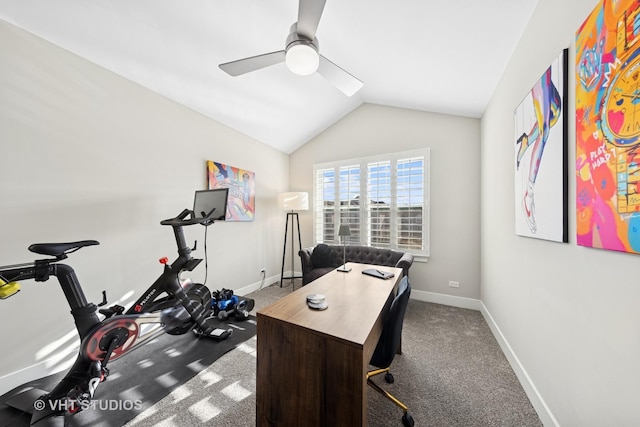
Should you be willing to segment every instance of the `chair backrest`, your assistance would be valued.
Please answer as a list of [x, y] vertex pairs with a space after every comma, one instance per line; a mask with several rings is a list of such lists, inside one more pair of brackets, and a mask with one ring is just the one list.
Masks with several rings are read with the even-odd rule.
[[411, 286], [407, 275], [401, 279], [398, 289], [397, 294], [392, 303], [384, 324], [382, 333], [371, 359], [370, 364], [379, 368], [386, 368], [390, 366], [393, 360], [400, 343], [404, 318], [411, 291]]

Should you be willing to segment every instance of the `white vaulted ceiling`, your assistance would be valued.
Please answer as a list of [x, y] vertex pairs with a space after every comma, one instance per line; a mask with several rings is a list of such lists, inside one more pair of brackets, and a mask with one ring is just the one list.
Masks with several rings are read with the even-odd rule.
[[472, 117], [481, 116], [539, 0], [328, 0], [316, 33], [321, 54], [362, 81], [364, 87], [352, 97], [347, 97], [317, 73], [307, 77], [293, 75], [282, 63], [238, 77], [231, 77], [217, 66], [221, 63], [283, 49], [291, 25], [297, 20], [298, 0], [0, 0], [0, 18], [281, 151], [291, 153], [363, 103], [370, 103]]

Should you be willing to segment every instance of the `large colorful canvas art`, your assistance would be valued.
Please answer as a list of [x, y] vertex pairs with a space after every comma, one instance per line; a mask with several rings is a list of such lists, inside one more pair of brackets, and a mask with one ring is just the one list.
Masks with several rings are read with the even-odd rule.
[[253, 221], [255, 216], [255, 174], [250, 171], [208, 160], [207, 165], [208, 189], [221, 188], [229, 188], [228, 199], [228, 204], [226, 218], [227, 221]]
[[640, 2], [636, 0], [600, 1], [576, 33], [576, 213], [577, 244], [584, 246], [640, 254], [640, 51]]
[[561, 242], [568, 242], [568, 184], [566, 110], [564, 101], [566, 97], [568, 67], [567, 62], [568, 50], [564, 50], [535, 84], [515, 111], [515, 216], [516, 234], [529, 237]]

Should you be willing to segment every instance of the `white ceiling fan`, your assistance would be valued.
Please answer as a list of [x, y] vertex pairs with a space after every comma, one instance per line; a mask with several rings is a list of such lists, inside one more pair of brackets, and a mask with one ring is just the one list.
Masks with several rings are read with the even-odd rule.
[[299, 0], [298, 21], [292, 25], [283, 50], [277, 51], [220, 64], [220, 68], [231, 76], [238, 76], [283, 62], [285, 62], [289, 70], [300, 75], [309, 75], [317, 71], [322, 76], [346, 95], [350, 97], [354, 94], [363, 86], [362, 82], [320, 54], [318, 41], [315, 34], [327, 0]]

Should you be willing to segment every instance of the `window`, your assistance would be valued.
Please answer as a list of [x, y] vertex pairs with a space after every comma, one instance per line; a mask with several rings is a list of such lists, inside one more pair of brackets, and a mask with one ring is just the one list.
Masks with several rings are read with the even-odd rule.
[[347, 238], [346, 243], [393, 249], [411, 253], [417, 256], [429, 256], [428, 236], [428, 189], [429, 149], [424, 150], [314, 165], [314, 190], [313, 194], [314, 214], [314, 238], [316, 243], [341, 244], [338, 232], [339, 224], [350, 224], [351, 236]]

